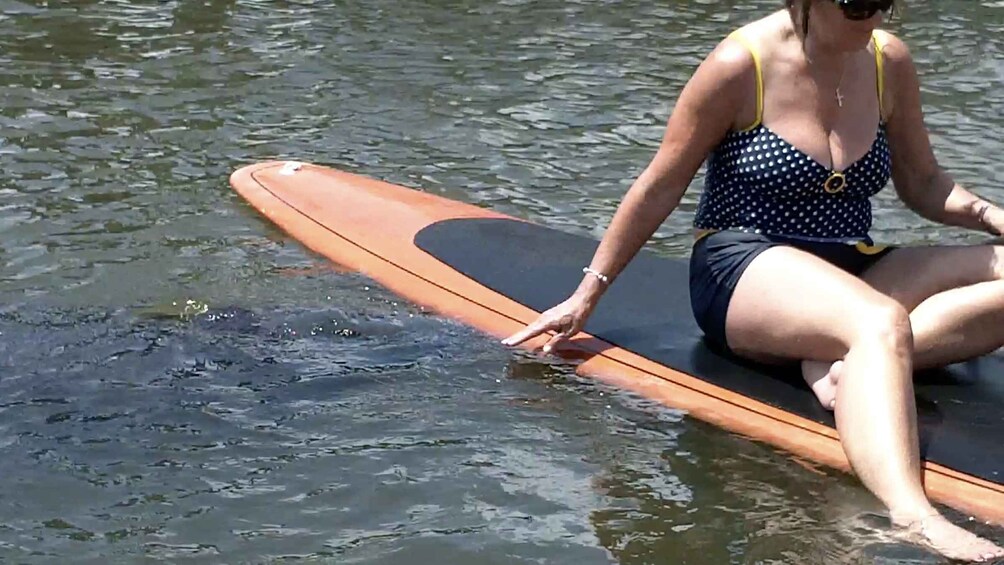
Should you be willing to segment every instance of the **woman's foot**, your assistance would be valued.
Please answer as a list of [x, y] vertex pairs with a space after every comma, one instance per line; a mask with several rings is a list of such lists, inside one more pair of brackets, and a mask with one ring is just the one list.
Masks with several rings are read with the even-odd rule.
[[950, 559], [974, 562], [984, 562], [1004, 558], [1004, 548], [955, 525], [939, 514], [934, 514], [920, 520], [903, 524], [907, 531], [912, 536], [920, 538], [922, 542], [941, 554]]
[[801, 362], [802, 376], [813, 391], [823, 407], [829, 410], [834, 410], [835, 406], [839, 377], [843, 364], [843, 360], [838, 360], [833, 363], [805, 360]]

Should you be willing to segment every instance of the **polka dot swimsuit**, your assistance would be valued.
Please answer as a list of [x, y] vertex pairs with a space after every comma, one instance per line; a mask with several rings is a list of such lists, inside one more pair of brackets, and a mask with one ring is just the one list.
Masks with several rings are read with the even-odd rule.
[[843, 171], [845, 183], [841, 190], [834, 192], [827, 191], [826, 183], [832, 171], [796, 148], [761, 124], [752, 130], [730, 133], [709, 157], [705, 188], [696, 213], [695, 226], [700, 229], [732, 230], [799, 237], [812, 240], [853, 242], [867, 240], [872, 220], [870, 197], [877, 193], [887, 184], [891, 174], [891, 160], [884, 127], [880, 125], [875, 140], [866, 155]]
[[[838, 174], [798, 149], [761, 123], [748, 130], [730, 132], [709, 156], [705, 188], [701, 196], [694, 222], [695, 228], [704, 231], [728, 230], [793, 237], [801, 239], [850, 243], [870, 240], [868, 234], [872, 221], [870, 197], [882, 190], [891, 177], [891, 158], [884, 124], [880, 124], [872, 145], [864, 156]], [[757, 60], [758, 87], [762, 84]], [[879, 55], [879, 74], [881, 78], [881, 60]]]

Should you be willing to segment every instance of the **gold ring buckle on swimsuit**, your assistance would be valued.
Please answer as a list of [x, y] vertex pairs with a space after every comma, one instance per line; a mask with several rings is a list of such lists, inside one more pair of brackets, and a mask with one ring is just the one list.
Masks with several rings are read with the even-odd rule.
[[835, 194], [843, 191], [847, 184], [845, 176], [842, 172], [833, 171], [823, 184], [823, 187], [826, 192], [830, 194]]

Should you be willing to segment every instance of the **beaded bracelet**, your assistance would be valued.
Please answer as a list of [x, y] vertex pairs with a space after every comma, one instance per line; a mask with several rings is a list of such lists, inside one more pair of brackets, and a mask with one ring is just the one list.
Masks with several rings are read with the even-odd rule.
[[588, 267], [584, 267], [581, 271], [585, 274], [589, 274], [594, 276], [604, 284], [609, 284], [609, 278], [608, 276]]

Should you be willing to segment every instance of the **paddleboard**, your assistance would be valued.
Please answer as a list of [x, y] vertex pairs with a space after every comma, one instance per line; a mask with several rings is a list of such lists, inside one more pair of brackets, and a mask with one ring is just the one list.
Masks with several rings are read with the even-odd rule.
[[[231, 175], [230, 184], [246, 201], [299, 242], [341, 266], [359, 271], [406, 299], [502, 339], [536, 318], [537, 314], [564, 299], [577, 286], [598, 242], [439, 196], [319, 165], [275, 160], [242, 167]], [[643, 249], [607, 291], [582, 332], [562, 354], [578, 359], [577, 372], [688, 412], [692, 416], [827, 466], [850, 471], [830, 413], [821, 407], [796, 372], [750, 364], [708, 347], [692, 317], [688, 291], [687, 260], [661, 257]], [[994, 355], [942, 370], [917, 375], [916, 387], [925, 489], [933, 499], [987, 522], [1004, 523], [1004, 358]], [[547, 340], [544, 336], [523, 345], [537, 348]]]

